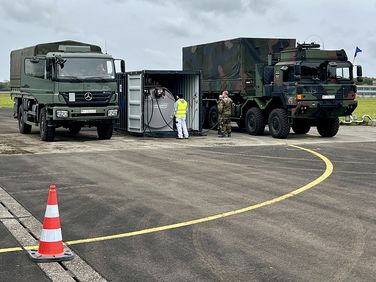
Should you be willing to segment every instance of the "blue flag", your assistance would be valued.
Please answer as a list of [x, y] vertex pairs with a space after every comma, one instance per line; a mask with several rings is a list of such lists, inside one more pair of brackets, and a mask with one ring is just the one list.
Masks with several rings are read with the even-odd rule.
[[357, 46], [356, 45], [355, 55], [354, 53], [354, 58], [358, 55], [356, 54], [363, 51]]

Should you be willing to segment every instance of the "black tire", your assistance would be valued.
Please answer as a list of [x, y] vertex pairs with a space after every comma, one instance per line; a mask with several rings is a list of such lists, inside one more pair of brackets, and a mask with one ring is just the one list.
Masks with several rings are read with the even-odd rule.
[[101, 124], [98, 124], [97, 129], [98, 138], [101, 140], [110, 139], [111, 139], [113, 132], [113, 124], [111, 123], [105, 123]]
[[288, 118], [286, 110], [279, 108], [275, 109], [270, 112], [268, 122], [269, 128], [269, 130], [271, 134], [274, 138], [283, 139], [287, 138], [288, 135], [290, 131], [290, 126], [288, 122]]
[[40, 112], [39, 126], [40, 128], [40, 139], [43, 141], [47, 141], [49, 142], [54, 140], [55, 134], [55, 127], [53, 127], [49, 126], [49, 122], [47, 119], [47, 113], [46, 108], [42, 108]]
[[296, 119], [293, 121], [292, 128], [296, 135], [297, 134], [305, 134], [309, 132], [311, 126], [308, 120], [298, 119]]
[[208, 112], [208, 123], [209, 129], [213, 129], [217, 128], [218, 118], [218, 110], [216, 105], [212, 105], [214, 106], [211, 106]]
[[68, 129], [71, 135], [77, 135], [81, 130], [82, 126], [78, 124], [73, 124], [69, 126]]
[[32, 129], [32, 126], [24, 122], [24, 116], [23, 111], [24, 113], [23, 105], [20, 105], [19, 109], [18, 110], [18, 122], [19, 132], [22, 134], [30, 134]]
[[202, 118], [201, 123], [202, 121], [202, 126], [204, 129], [208, 129], [209, 128], [207, 115], [208, 111], [208, 110], [203, 104], [202, 106]]
[[245, 119], [245, 127], [247, 131], [250, 135], [259, 135], [263, 134], [265, 127], [265, 121], [264, 116], [262, 112], [259, 108], [253, 107], [249, 109], [248, 108]]
[[237, 124], [239, 128], [243, 129], [244, 127], [245, 129], [245, 122], [243, 119], [241, 120], [236, 121]]
[[328, 119], [320, 121], [317, 126], [317, 129], [319, 133], [322, 137], [331, 137], [335, 136], [338, 132], [339, 128], [339, 118], [331, 118], [333, 119]]

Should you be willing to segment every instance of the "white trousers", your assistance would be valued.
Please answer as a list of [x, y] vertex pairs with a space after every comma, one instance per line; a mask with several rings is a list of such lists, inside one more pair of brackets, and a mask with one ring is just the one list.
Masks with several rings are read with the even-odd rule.
[[183, 134], [185, 138], [188, 138], [189, 136], [186, 124], [186, 118], [176, 118], [178, 134], [178, 138], [183, 138]]

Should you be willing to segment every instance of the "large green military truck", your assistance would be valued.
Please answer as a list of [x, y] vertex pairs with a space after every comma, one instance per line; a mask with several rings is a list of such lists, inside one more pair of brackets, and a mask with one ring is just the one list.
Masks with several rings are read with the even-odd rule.
[[[115, 69], [114, 60], [109, 54], [103, 54], [99, 46], [73, 41], [56, 42], [40, 44], [26, 48], [12, 51], [10, 55], [10, 76], [11, 96], [14, 101], [14, 117], [18, 119], [19, 131], [23, 134], [30, 134], [33, 125], [40, 125], [40, 138], [44, 141], [54, 141], [55, 128], [62, 127], [67, 128], [73, 134], [77, 134], [83, 126], [96, 126], [99, 139], [111, 139], [113, 131], [113, 121], [118, 117], [118, 103], [117, 84], [115, 78]], [[122, 72], [124, 72], [124, 62], [122, 61]]]
[[[296, 134], [306, 134], [312, 126], [316, 126], [319, 134], [325, 137], [331, 137], [337, 134], [339, 127], [339, 117], [351, 114], [357, 106], [356, 95], [356, 88], [353, 78], [353, 64], [349, 62], [344, 50], [320, 50], [317, 44], [297, 44], [295, 39], [239, 38], [228, 40], [183, 48], [183, 70], [201, 70], [203, 78], [203, 100], [205, 112], [204, 126], [214, 128], [217, 121], [217, 114], [216, 101], [221, 91], [228, 90], [234, 102], [232, 121], [236, 121], [239, 127], [245, 127], [249, 134], [256, 135], [262, 135], [267, 123], [272, 136], [276, 138], [287, 138], [291, 127]], [[357, 66], [357, 79], [361, 81], [361, 67]]]

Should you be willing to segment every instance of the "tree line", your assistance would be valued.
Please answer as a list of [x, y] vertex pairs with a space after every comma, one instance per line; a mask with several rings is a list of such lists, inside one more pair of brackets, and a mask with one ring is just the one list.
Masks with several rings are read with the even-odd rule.
[[4, 82], [0, 82], [0, 91], [8, 91], [10, 90], [10, 86], [9, 81], [2, 81]]
[[361, 82], [356, 82], [357, 85], [373, 85], [374, 82], [376, 82], [376, 78], [372, 77], [363, 77], [363, 81]]

